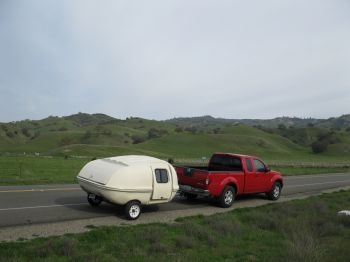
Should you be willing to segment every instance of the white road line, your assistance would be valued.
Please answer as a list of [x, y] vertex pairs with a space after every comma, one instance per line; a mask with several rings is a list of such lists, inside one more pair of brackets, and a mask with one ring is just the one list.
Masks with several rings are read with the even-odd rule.
[[295, 185], [286, 185], [286, 188], [301, 187], [311, 186], [318, 185], [334, 184], [345, 182], [350, 182], [350, 180], [343, 180], [339, 181], [327, 182], [313, 183], [309, 184]]
[[48, 208], [61, 207], [76, 206], [83, 205], [87, 205], [87, 202], [83, 203], [72, 204], [56, 205], [40, 206], [25, 207], [9, 208], [0, 209], [0, 211], [4, 211], [21, 210], [31, 209]]
[[339, 174], [328, 174], [310, 175], [306, 175], [288, 176], [284, 176], [285, 181], [286, 180], [301, 179], [315, 178], [334, 177], [349, 177], [350, 175], [349, 173], [343, 173]]
[[16, 189], [4, 190], [0, 190], [0, 193], [13, 193], [36, 192], [40, 192], [57, 191], [69, 191], [82, 190], [79, 188], [52, 188], [46, 189], [42, 188], [44, 189]]

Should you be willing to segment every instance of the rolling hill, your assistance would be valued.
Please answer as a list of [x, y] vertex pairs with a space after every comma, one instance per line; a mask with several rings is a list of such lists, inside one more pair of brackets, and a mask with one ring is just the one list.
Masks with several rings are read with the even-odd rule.
[[[17, 154], [37, 154], [53, 156], [84, 156], [101, 157], [124, 154], [146, 154], [166, 158], [170, 157], [179, 158], [206, 158], [214, 151], [235, 152], [258, 155], [268, 159], [310, 159], [348, 158], [350, 154], [350, 114], [326, 120], [311, 119], [279, 118], [268, 120], [235, 120], [215, 118], [208, 116], [193, 118], [178, 118], [165, 121], [150, 120], [134, 117], [121, 120], [102, 114], [89, 114], [80, 113], [64, 117], [57, 117], [51, 116], [45, 119], [33, 121], [29, 120], [0, 124], [0, 154], [6, 155]], [[327, 143], [325, 149], [317, 154], [313, 153], [312, 145], [316, 143]]]

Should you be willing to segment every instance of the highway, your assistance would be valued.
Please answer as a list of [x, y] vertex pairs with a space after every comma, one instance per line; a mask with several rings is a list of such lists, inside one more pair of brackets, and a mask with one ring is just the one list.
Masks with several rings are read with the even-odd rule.
[[[80, 189], [79, 185], [75, 184], [69, 185], [52, 185], [30, 186], [0, 186], [0, 229], [9, 227], [18, 226], [78, 220], [94, 218], [115, 217], [115, 219], [124, 220], [122, 207], [106, 203], [102, 203], [99, 207], [91, 207], [86, 200], [86, 193]], [[285, 198], [293, 198], [293, 196], [313, 194], [325, 190], [350, 186], [350, 173], [343, 173], [341, 174], [329, 174], [298, 176], [288, 176], [284, 177], [285, 183], [282, 193], [281, 201]], [[171, 213], [173, 210], [184, 214], [186, 210], [201, 210], [209, 207], [215, 211], [221, 209], [212, 202], [207, 199], [200, 198], [194, 201], [188, 201], [179, 196], [175, 198], [172, 202], [155, 206], [144, 207], [143, 211], [150, 217], [155, 216], [161, 216], [163, 212]], [[234, 207], [240, 207], [258, 200], [269, 202], [263, 195], [257, 195], [246, 197], [238, 197], [233, 204]]]

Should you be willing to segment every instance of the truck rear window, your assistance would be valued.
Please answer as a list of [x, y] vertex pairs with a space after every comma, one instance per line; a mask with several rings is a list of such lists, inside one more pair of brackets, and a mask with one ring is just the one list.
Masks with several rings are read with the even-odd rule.
[[209, 170], [212, 171], [241, 171], [242, 169], [242, 165], [241, 160], [240, 158], [227, 155], [214, 155], [211, 159], [209, 165]]

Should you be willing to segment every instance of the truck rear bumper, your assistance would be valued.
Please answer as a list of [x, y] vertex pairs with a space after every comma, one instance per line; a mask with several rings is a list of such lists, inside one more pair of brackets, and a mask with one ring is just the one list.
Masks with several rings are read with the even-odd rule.
[[180, 183], [179, 188], [180, 193], [187, 193], [199, 195], [204, 196], [210, 196], [210, 194], [209, 190], [201, 189], [202, 188], [197, 188], [187, 185], [181, 185]]

